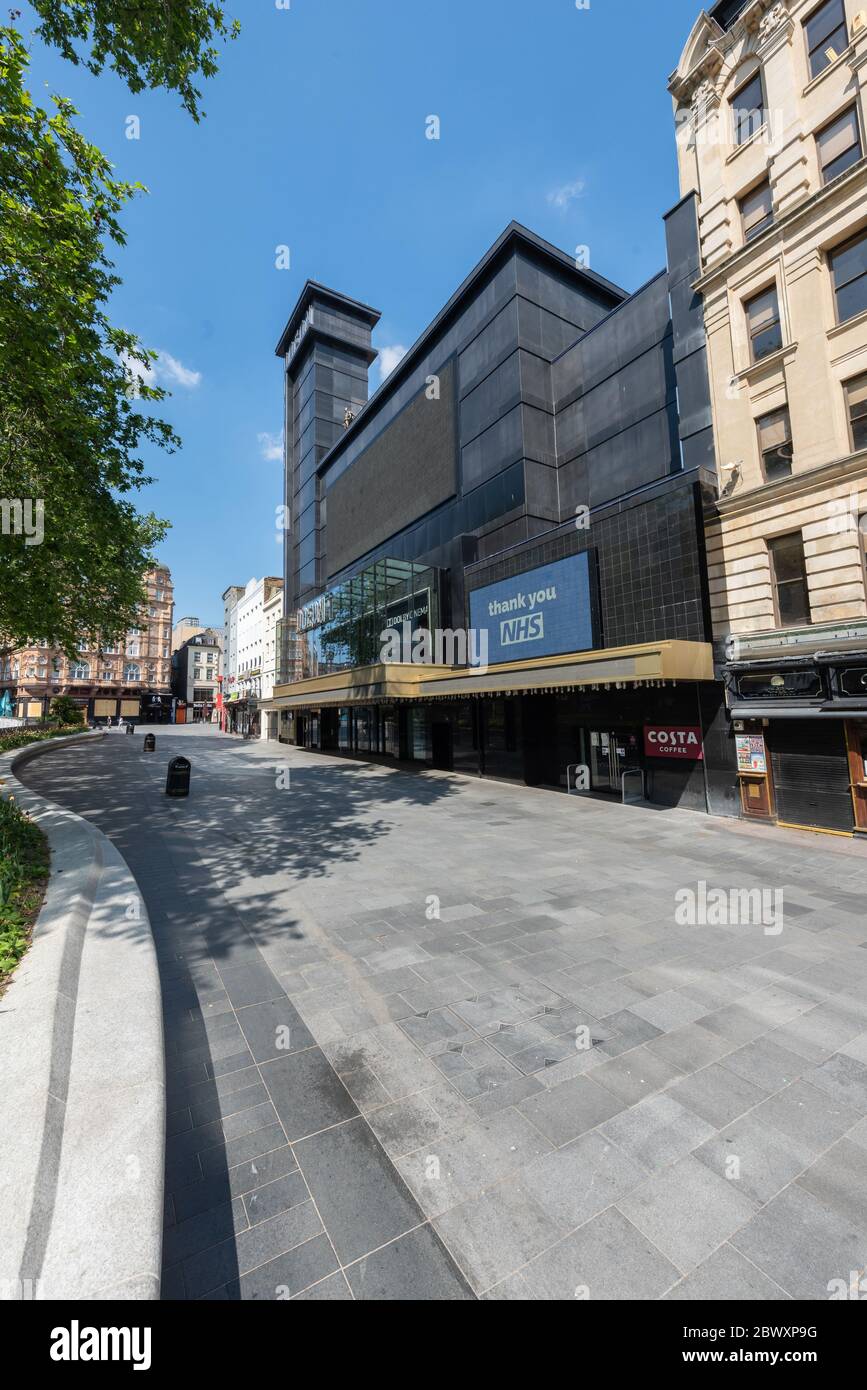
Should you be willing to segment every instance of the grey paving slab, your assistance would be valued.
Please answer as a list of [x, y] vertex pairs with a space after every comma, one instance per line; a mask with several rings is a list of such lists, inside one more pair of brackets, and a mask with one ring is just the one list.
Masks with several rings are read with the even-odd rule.
[[432, 1226], [424, 1225], [395, 1240], [350, 1266], [345, 1272], [355, 1299], [370, 1301], [406, 1301], [410, 1290], [413, 1301], [471, 1301], [475, 1297], [469, 1285], [461, 1275]]
[[604, 1139], [614, 1144], [650, 1173], [677, 1161], [714, 1135], [715, 1127], [664, 1093], [659, 1093], [620, 1113], [601, 1127], [601, 1134]]
[[317, 1049], [284, 1056], [263, 1064], [261, 1073], [277, 1114], [291, 1143], [358, 1115], [357, 1107], [321, 1052]]
[[594, 1068], [592, 1080], [610, 1091], [626, 1105], [632, 1105], [666, 1087], [684, 1075], [677, 1065], [666, 1058], [657, 1056], [647, 1046], [642, 1046]]
[[858, 1112], [805, 1081], [797, 1081], [756, 1107], [752, 1113], [756, 1120], [778, 1131], [789, 1139], [796, 1153], [802, 1157], [805, 1165], [829, 1147], [831, 1143], [856, 1125], [861, 1116]]
[[561, 1233], [518, 1180], [508, 1180], [494, 1190], [454, 1208], [435, 1219], [433, 1224], [476, 1292], [480, 1294], [518, 1269], [560, 1239]]
[[295, 1296], [294, 1301], [353, 1301], [353, 1296], [343, 1273], [339, 1272], [313, 1285]]
[[757, 1207], [749, 1198], [690, 1155], [661, 1172], [618, 1202], [618, 1208], [684, 1275], [689, 1273], [753, 1217]]
[[694, 1156], [720, 1176], [733, 1183], [735, 1187], [759, 1205], [768, 1202], [804, 1170], [803, 1154], [789, 1137], [764, 1124], [752, 1114], [746, 1114], [694, 1151]]
[[[811, 1237], [839, 1262], [857, 1215], [857, 1157], [866, 1151], [867, 928], [863, 914], [867, 859], [860, 846], [671, 812], [645, 813], [455, 777], [413, 776], [281, 748], [293, 771], [292, 798], [273, 790], [273, 749], [182, 729], [161, 731], [160, 741], [192, 756], [195, 794], [184, 804], [165, 801], [159, 768], [110, 740], [90, 749], [86, 784], [70, 752], [32, 766], [43, 792], [90, 814], [129, 857], [151, 911], [162, 972], [171, 1134], [166, 1168], [174, 1262], [165, 1272], [166, 1297], [345, 1299], [359, 1296], [333, 1261], [333, 1224], [345, 1242], [377, 1240], [353, 1259], [368, 1264], [367, 1296], [387, 1297], [396, 1280], [378, 1251], [417, 1252], [411, 1278], [426, 1299], [436, 1297], [438, 1252], [490, 1297], [551, 1298], [573, 1276], [579, 1229], [593, 1227], [594, 1283], [617, 1296], [616, 1247], [634, 1249], [635, 1297], [724, 1297], [727, 1286], [756, 1299], [775, 1297], [776, 1275], [726, 1239], [707, 1250], [746, 1200], [756, 1245], [788, 1251], [798, 1243], [792, 1213], [812, 1214]], [[702, 877], [735, 888], [761, 881], [772, 849], [791, 906], [782, 942], [738, 929], [678, 929], [671, 916], [676, 889]], [[286, 1135], [316, 1159], [326, 1227], [289, 1225], [314, 1204], [296, 1201], [304, 1181]], [[349, 1211], [348, 1193], [360, 1197], [340, 1134], [363, 1127], [369, 1116], [371, 1148], [359, 1166], [376, 1195]], [[650, 1189], [644, 1223], [668, 1219], [670, 1250], [614, 1211]], [[677, 1264], [674, 1248], [698, 1266], [667, 1293], [643, 1271]], [[695, 1233], [679, 1225], [686, 1202], [673, 1177], [687, 1173]], [[213, 835], [228, 805], [250, 833]], [[431, 1217], [443, 1226], [441, 1247], [417, 1235]], [[430, 893], [441, 898], [440, 921], [425, 915]], [[741, 1159], [741, 1180], [724, 1177], [730, 1157]], [[578, 1027], [589, 1029], [589, 1049], [575, 1049]]]
[[815, 1069], [805, 1072], [803, 1079], [842, 1104], [863, 1114], [867, 1114], [867, 1066], [851, 1056], [839, 1054]]
[[523, 1186], [534, 1198], [543, 1211], [565, 1232], [581, 1225], [645, 1182], [647, 1177], [646, 1170], [613, 1144], [605, 1140], [599, 1132], [592, 1132], [553, 1152], [539, 1158], [522, 1169], [521, 1178]]
[[284, 995], [276, 1000], [251, 1005], [238, 1009], [237, 1020], [246, 1041], [257, 1063], [275, 1059], [314, 1046], [315, 1040], [293, 1005]]
[[284, 1301], [302, 1293], [311, 1286], [315, 1286], [339, 1268], [332, 1246], [325, 1235], [318, 1235], [273, 1260], [268, 1261], [250, 1273], [229, 1282], [225, 1287], [226, 1298], [237, 1301]]
[[679, 1272], [615, 1207], [595, 1217], [577, 1231], [529, 1263], [521, 1272], [523, 1283], [532, 1298], [547, 1300], [627, 1301], [657, 1299], [680, 1277]]
[[790, 1296], [729, 1244], [724, 1244], [690, 1274], [681, 1280], [664, 1295], [666, 1301], [790, 1301]]
[[297, 1160], [330, 1237], [343, 1265], [351, 1263], [422, 1224], [424, 1218], [410, 1192], [390, 1162], [365, 1121], [360, 1117], [303, 1140], [294, 1146]]
[[828, 1299], [841, 1279], [848, 1288], [852, 1271], [863, 1270], [867, 1265], [867, 1229], [855, 1225], [795, 1182], [788, 1187], [731, 1238], [731, 1244], [795, 1299]]
[[798, 1179], [798, 1185], [811, 1193], [826, 1206], [835, 1210], [855, 1227], [867, 1230], [867, 1164], [862, 1147], [843, 1138], [812, 1164]]
[[780, 1046], [770, 1036], [766, 1035], [724, 1056], [721, 1062], [723, 1067], [750, 1082], [768, 1093], [774, 1093], [800, 1078], [809, 1066], [802, 1058]]
[[590, 1078], [583, 1076], [564, 1082], [555, 1088], [530, 1098], [518, 1107], [521, 1113], [534, 1124], [551, 1143], [558, 1147], [595, 1128], [624, 1109], [624, 1102]]
[[712, 1064], [669, 1086], [667, 1094], [673, 1099], [699, 1115], [717, 1128], [722, 1128], [766, 1099], [767, 1091], [718, 1064]]
[[322, 1232], [322, 1224], [311, 1201], [244, 1231], [185, 1260], [182, 1265], [187, 1298], [197, 1299], [206, 1295], [302, 1244]]

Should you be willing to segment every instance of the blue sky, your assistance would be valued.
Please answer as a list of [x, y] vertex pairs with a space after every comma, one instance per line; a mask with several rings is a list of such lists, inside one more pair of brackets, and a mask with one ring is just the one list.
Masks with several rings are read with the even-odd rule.
[[[95, 79], [34, 46], [31, 82], [39, 100], [47, 87], [74, 98], [84, 131], [114, 162], [118, 175], [148, 185], [124, 216], [129, 245], [115, 257], [124, 282], [114, 301], [112, 317], [162, 354], [160, 372], [173, 394], [161, 409], [185, 441], [182, 453], [146, 459], [156, 481], [140, 500], [174, 525], [159, 554], [175, 576], [176, 613], [221, 622], [221, 592], [229, 585], [281, 570], [273, 516], [280, 499], [281, 371], [273, 350], [303, 283], [312, 277], [377, 307], [384, 314], [374, 341], [393, 362], [396, 348], [409, 346], [510, 220], [515, 218], [564, 249], [588, 244], [594, 270], [635, 290], [665, 262], [661, 215], [678, 197], [672, 114], [666, 84], [701, 6], [694, 0], [591, 0], [589, 10], [565, 0], [296, 0], [285, 10], [272, 0], [229, 0], [227, 9], [242, 20], [242, 36], [224, 51], [220, 75], [204, 87], [206, 118], [198, 127], [167, 94], [132, 94], [111, 74]], [[441, 120], [440, 141], [424, 138], [429, 115]], [[275, 249], [290, 247], [291, 269], [277, 270]], [[140, 139], [127, 139], [130, 115], [140, 121]], [[378, 362], [371, 370], [371, 389], [381, 381]]]

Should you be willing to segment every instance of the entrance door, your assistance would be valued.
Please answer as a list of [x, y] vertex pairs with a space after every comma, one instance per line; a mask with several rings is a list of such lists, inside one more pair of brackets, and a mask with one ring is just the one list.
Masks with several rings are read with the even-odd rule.
[[640, 745], [637, 734], [620, 731], [590, 730], [588, 734], [588, 746], [591, 787], [593, 791], [610, 792], [621, 795], [623, 773], [632, 769], [641, 767]]
[[445, 721], [431, 723], [431, 735], [433, 767], [438, 770], [451, 771], [453, 766], [452, 753], [452, 732], [450, 724]]
[[867, 723], [852, 723], [847, 726], [847, 736], [849, 751], [850, 774], [856, 825], [860, 833], [867, 833]]

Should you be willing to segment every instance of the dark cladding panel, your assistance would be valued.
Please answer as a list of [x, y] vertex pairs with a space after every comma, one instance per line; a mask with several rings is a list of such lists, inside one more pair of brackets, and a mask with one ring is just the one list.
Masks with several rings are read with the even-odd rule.
[[457, 428], [453, 361], [440, 371], [440, 400], [429, 400], [423, 390], [328, 489], [327, 572], [332, 575], [456, 494]]
[[684, 458], [699, 462], [711, 469], [715, 469], [715, 457], [711, 435], [712, 422], [706, 339], [701, 298], [691, 289], [699, 270], [699, 233], [696, 195], [692, 194], [680, 202], [665, 218], [669, 268], [669, 286], [674, 346], [674, 356], [680, 416], [679, 431]]
[[663, 410], [624, 430], [586, 454], [590, 481], [590, 497], [586, 499], [590, 506], [597, 506], [663, 477], [671, 471], [672, 445], [672, 422], [668, 410]]

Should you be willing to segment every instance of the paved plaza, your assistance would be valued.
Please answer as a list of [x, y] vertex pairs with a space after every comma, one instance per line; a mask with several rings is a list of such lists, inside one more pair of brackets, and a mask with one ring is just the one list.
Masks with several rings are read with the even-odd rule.
[[[165, 1026], [168, 1122], [163, 1297], [171, 1299], [829, 1299], [867, 1268], [867, 847], [849, 840], [749, 826], [688, 813], [616, 805], [444, 774], [391, 770], [193, 730], [156, 728], [157, 753], [143, 753], [143, 731], [58, 749], [21, 771], [29, 787], [95, 821], [125, 855], [146, 901], [159, 951]], [[734, 921], [710, 907], [718, 890], [764, 890], [762, 914]], [[194, 764], [189, 801], [164, 797], [166, 763], [181, 752]]]

